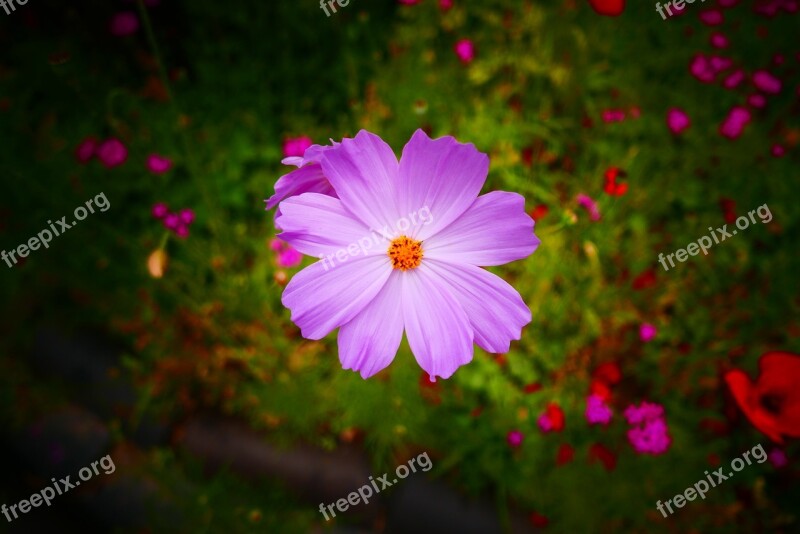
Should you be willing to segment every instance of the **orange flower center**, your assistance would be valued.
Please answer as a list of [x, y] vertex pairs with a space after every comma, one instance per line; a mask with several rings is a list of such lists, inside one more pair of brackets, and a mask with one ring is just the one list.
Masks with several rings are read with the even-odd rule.
[[409, 238], [405, 236], [400, 236], [392, 241], [387, 252], [392, 262], [393, 268], [404, 271], [415, 268], [419, 266], [423, 257], [422, 243]]

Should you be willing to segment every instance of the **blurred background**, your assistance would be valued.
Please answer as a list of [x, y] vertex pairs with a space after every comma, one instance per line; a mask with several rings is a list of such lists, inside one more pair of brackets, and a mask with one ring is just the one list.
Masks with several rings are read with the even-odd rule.
[[[0, 249], [13, 251], [62, 219], [77, 224], [25, 256], [0, 263], [2, 306], [0, 357], [0, 502], [10, 506], [109, 454], [116, 468], [1, 526], [2, 532], [456, 532], [800, 532], [798, 443], [780, 436], [800, 435], [799, 376], [781, 372], [784, 390], [758, 375], [759, 357], [769, 351], [800, 352], [797, 170], [800, 135], [800, 55], [797, 0], [695, 2], [665, 21], [650, 2], [630, 2], [618, 16], [603, 16], [585, 0], [353, 0], [328, 16], [315, 0], [214, 2], [209, 0], [85, 1], [31, 0], [0, 17]], [[398, 153], [417, 128], [474, 144], [492, 159], [485, 192], [501, 189], [523, 194], [542, 244], [529, 259], [492, 269], [520, 291], [534, 317], [507, 355], [482, 352], [450, 379], [429, 383], [404, 342], [391, 367], [367, 381], [340, 367], [334, 333], [320, 341], [304, 341], [279, 299], [286, 282], [310, 261], [276, 240], [272, 213], [263, 209], [277, 179], [290, 170], [280, 159], [367, 129], [383, 137]], [[769, 456], [665, 518], [655, 507], [760, 443]], [[425, 452], [433, 465], [328, 521], [318, 510]], [[657, 256], [675, 251], [762, 206], [744, 231], [665, 271]], [[731, 390], [723, 376], [736, 369], [755, 381]], [[107, 210], [75, 214], [90, 199]]]

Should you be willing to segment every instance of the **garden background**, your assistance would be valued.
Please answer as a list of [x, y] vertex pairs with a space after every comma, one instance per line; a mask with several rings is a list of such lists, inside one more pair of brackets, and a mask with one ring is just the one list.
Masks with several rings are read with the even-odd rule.
[[[618, 17], [602, 16], [585, 1], [353, 0], [328, 18], [316, 2], [172, 0], [129, 2], [31, 0], [7, 15], [0, 10], [0, 246], [10, 251], [102, 192], [110, 203], [12, 267], [0, 262], [2, 304], [0, 378], [2, 470], [0, 501], [9, 505], [110, 453], [117, 471], [0, 526], [10, 532], [503, 532], [800, 532], [797, 442], [776, 443], [753, 426], [723, 378], [737, 368], [757, 379], [759, 356], [770, 351], [800, 352], [797, 169], [800, 134], [800, 54], [796, 0], [694, 2], [680, 15], [663, 21], [650, 2], [631, 2]], [[302, 268], [275, 240], [274, 214], [263, 209], [277, 179], [289, 170], [280, 160], [308, 142], [328, 144], [366, 129], [383, 137], [397, 153], [418, 127], [435, 137], [450, 134], [490, 155], [492, 165], [484, 191], [505, 190], [523, 194], [542, 243], [530, 258], [492, 269], [514, 286], [532, 310], [533, 319], [506, 355], [481, 351], [450, 379], [429, 383], [405, 343], [390, 368], [368, 380], [340, 368], [335, 333], [318, 342], [303, 339], [279, 300], [286, 281]], [[377, 499], [325, 521], [319, 509], [425, 451], [434, 466], [393, 486]], [[655, 507], [760, 443], [770, 455], [664, 519]], [[765, 204], [773, 215], [666, 272], [657, 260]], [[625, 409], [645, 402], [661, 405], [669, 436], [667, 448], [654, 455], [632, 445]], [[592, 423], [586, 413], [589, 396], [613, 412], [609, 423]], [[182, 221], [152, 213], [161, 202]]]

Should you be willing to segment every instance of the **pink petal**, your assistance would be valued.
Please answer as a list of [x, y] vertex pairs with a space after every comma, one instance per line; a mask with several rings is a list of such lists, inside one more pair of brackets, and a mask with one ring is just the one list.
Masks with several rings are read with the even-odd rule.
[[540, 242], [533, 232], [534, 222], [524, 209], [524, 198], [516, 193], [497, 191], [478, 197], [466, 211], [458, 219], [443, 230], [424, 242], [423, 249], [425, 257], [480, 266], [500, 265], [527, 257], [534, 252]]
[[421, 130], [417, 130], [404, 148], [400, 163], [400, 184], [398, 189], [406, 203], [400, 205], [403, 215], [428, 207], [434, 219], [430, 224], [417, 228], [411, 237], [423, 241], [446, 227], [464, 213], [475, 201], [487, 177], [489, 165], [489, 159], [487, 155], [480, 152], [471, 144], [462, 144], [449, 136], [432, 140]]
[[398, 172], [398, 162], [390, 147], [379, 137], [362, 129], [354, 139], [344, 139], [341, 144], [324, 152], [321, 161], [323, 171], [346, 208], [370, 228], [380, 229], [387, 225], [393, 226], [399, 218], [399, 212], [396, 208], [395, 203]]
[[401, 279], [403, 283], [403, 300], [402, 311], [409, 345], [418, 363], [433, 379], [437, 376], [448, 379], [458, 367], [471, 361], [473, 354], [473, 331], [469, 324], [469, 320], [463, 308], [456, 299], [423, 262], [420, 267], [405, 272]]
[[298, 169], [282, 176], [275, 184], [275, 193], [270, 198], [266, 200], [266, 210], [270, 210], [280, 202], [286, 198], [309, 192], [335, 196], [332, 188], [322, 171], [322, 167], [316, 164], [312, 164]]
[[[374, 255], [380, 253], [386, 255], [389, 244], [380, 234], [373, 233], [359, 220], [354, 217], [344, 206], [341, 200], [317, 193], [306, 193], [283, 201], [280, 206], [281, 213], [275, 220], [275, 225], [284, 231], [278, 236], [297, 250], [311, 256], [332, 255], [343, 249], [347, 254], [345, 262], [356, 256]], [[354, 253], [346, 251], [349, 245], [354, 245], [358, 252]], [[334, 269], [343, 261], [334, 259]], [[364, 244], [363, 250], [358, 245]]]
[[352, 320], [341, 327], [338, 334], [339, 357], [344, 369], [351, 369], [360, 373], [365, 380], [388, 366], [394, 358], [401, 343], [403, 332], [403, 315], [397, 311], [403, 300], [401, 272], [394, 270], [381, 290], [369, 304]]
[[384, 285], [392, 271], [388, 257], [373, 257], [356, 257], [346, 263], [326, 270], [321, 261], [315, 263], [297, 273], [288, 284], [282, 296], [282, 304], [291, 310], [291, 319], [301, 330], [303, 337], [316, 340], [321, 339], [335, 328], [351, 321], [371, 301]]
[[435, 277], [439, 278], [438, 287], [447, 287], [450, 294], [454, 296], [466, 312], [473, 330], [475, 343], [488, 352], [493, 353], [505, 353], [509, 351], [511, 340], [520, 340], [522, 328], [532, 320], [531, 312], [517, 291], [510, 285], [499, 277], [481, 268], [463, 264], [459, 265], [437, 260], [423, 260]]

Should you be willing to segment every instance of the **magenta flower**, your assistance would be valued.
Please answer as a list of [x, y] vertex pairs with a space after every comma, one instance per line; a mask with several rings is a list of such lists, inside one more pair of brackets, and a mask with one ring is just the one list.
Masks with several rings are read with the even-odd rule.
[[190, 225], [194, 221], [195, 217], [193, 210], [189, 209], [184, 209], [179, 212], [179, 217], [181, 222], [185, 225]]
[[727, 89], [733, 89], [737, 87], [745, 78], [745, 74], [743, 70], [737, 69], [728, 75], [723, 81], [723, 87]]
[[633, 405], [627, 407], [623, 414], [629, 424], [633, 425], [638, 424], [651, 419], [661, 418], [664, 414], [664, 410], [662, 406], [654, 403], [642, 402], [639, 406]]
[[747, 103], [751, 106], [755, 108], [763, 108], [766, 104], [766, 98], [760, 94], [756, 93], [748, 96]]
[[752, 80], [756, 88], [765, 93], [772, 94], [778, 94], [781, 90], [781, 81], [776, 77], [767, 71], [763, 70], [760, 70], [753, 73]]
[[114, 14], [109, 24], [109, 30], [113, 35], [121, 37], [132, 35], [139, 29], [139, 22], [135, 13], [131, 11], [124, 11]]
[[730, 139], [738, 138], [743, 132], [745, 126], [750, 122], [751, 116], [750, 111], [743, 107], [737, 106], [732, 108], [728, 115], [720, 126], [720, 134]]
[[169, 213], [164, 216], [163, 221], [164, 226], [168, 229], [173, 231], [177, 231], [182, 225], [179, 215], [173, 213]]
[[116, 138], [112, 138], [101, 143], [97, 150], [96, 154], [99, 160], [108, 168], [112, 168], [121, 165], [127, 160], [128, 152], [124, 144]]
[[649, 323], [642, 323], [640, 327], [639, 333], [641, 341], [648, 342], [655, 338], [657, 331], [656, 327]]
[[627, 432], [628, 440], [636, 451], [641, 454], [661, 454], [669, 448], [671, 440], [668, 434], [668, 428], [665, 420], [663, 407], [657, 404], [642, 402], [640, 406], [630, 405], [624, 413], [625, 418], [632, 427]]
[[708, 9], [699, 13], [699, 18], [705, 25], [712, 26], [721, 25], [724, 21], [724, 16], [722, 11], [717, 9]]
[[155, 174], [162, 174], [167, 172], [171, 169], [172, 165], [172, 161], [170, 159], [161, 156], [157, 154], [150, 154], [147, 159], [147, 167], [149, 171]]
[[439, 0], [439, 4], [440, 10], [445, 11], [447, 11], [453, 7], [453, 0]]
[[284, 141], [282, 148], [284, 157], [302, 157], [307, 149], [313, 145], [313, 140], [306, 136], [295, 138], [289, 138]]
[[404, 332], [417, 362], [430, 376], [447, 378], [473, 358], [473, 342], [490, 353], [507, 353], [512, 339], [520, 339], [522, 328], [531, 321], [531, 312], [518, 293], [505, 281], [480, 267], [499, 265], [528, 257], [540, 244], [533, 232], [534, 223], [524, 210], [524, 198], [517, 194], [498, 191], [478, 196], [488, 174], [489, 158], [470, 144], [460, 144], [452, 136], [432, 140], [419, 129], [405, 146], [400, 162], [385, 141], [366, 131], [316, 154], [316, 163], [300, 168], [316, 167], [336, 193], [336, 197], [311, 191], [282, 201], [276, 224], [283, 231], [278, 237], [302, 253], [322, 259], [294, 275], [281, 298], [305, 338], [319, 340], [338, 327], [339, 355], [343, 368], [356, 370], [366, 379], [388, 366], [397, 352]]
[[607, 425], [610, 421], [612, 419], [613, 413], [611, 409], [599, 395], [590, 395], [587, 399], [587, 404], [585, 414], [585, 416], [589, 424], [600, 424]]
[[773, 157], [779, 158], [784, 156], [785, 154], [785, 147], [779, 144], [774, 144], [771, 148], [771, 153]]
[[302, 262], [302, 254], [298, 251], [294, 249], [287, 243], [275, 237], [270, 243], [270, 248], [276, 252], [276, 262], [279, 267], [288, 268], [296, 267], [298, 265]]
[[728, 48], [730, 42], [728, 38], [723, 34], [719, 32], [716, 32], [711, 35], [710, 42], [713, 47], [721, 49]]
[[673, 134], [678, 135], [691, 126], [691, 121], [688, 115], [680, 108], [670, 108], [667, 113], [666, 121], [669, 128]]
[[168, 206], [164, 203], [156, 203], [152, 209], [152, 213], [153, 217], [160, 220], [165, 218], [168, 213]]
[[462, 63], [467, 64], [473, 61], [476, 55], [474, 43], [468, 39], [462, 39], [457, 42], [454, 47], [454, 51]]
[[778, 468], [778, 469], [784, 467], [788, 464], [788, 460], [787, 456], [783, 450], [779, 448], [775, 447], [768, 454], [768, 458], [773, 467]]
[[609, 109], [603, 111], [601, 115], [602, 120], [607, 123], [621, 122], [624, 121], [626, 115], [624, 110], [616, 109]]
[[627, 435], [628, 439], [635, 451], [641, 454], [651, 454], [656, 455], [661, 454], [667, 451], [671, 443], [666, 422], [662, 419], [647, 420], [642, 426], [632, 428], [627, 431]]
[[521, 431], [517, 430], [513, 430], [508, 432], [507, 437], [507, 442], [510, 447], [516, 448], [520, 447], [524, 439], [524, 435]]
[[91, 160], [96, 154], [99, 143], [97, 139], [93, 137], [87, 137], [76, 147], [75, 156], [79, 163], [85, 164]]
[[601, 217], [597, 204], [592, 198], [584, 194], [577, 194], [576, 199], [577, 203], [586, 210], [589, 214], [592, 221], [598, 221]]

